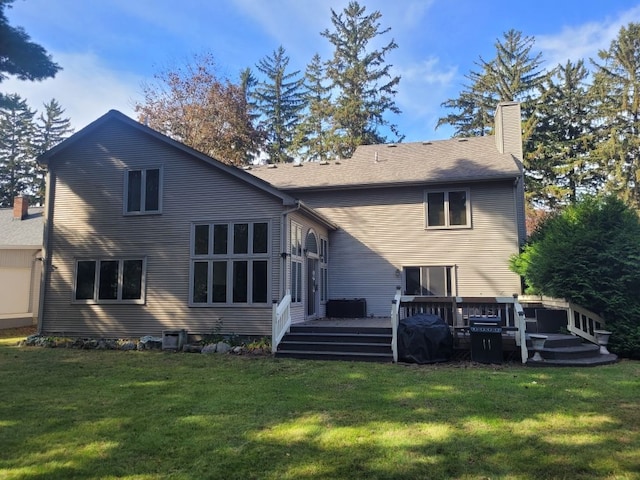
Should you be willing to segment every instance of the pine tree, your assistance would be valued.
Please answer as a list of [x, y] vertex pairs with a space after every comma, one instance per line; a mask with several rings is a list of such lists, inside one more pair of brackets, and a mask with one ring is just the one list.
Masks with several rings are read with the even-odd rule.
[[0, 109], [0, 207], [13, 206], [13, 201], [15, 197], [27, 191], [34, 168], [34, 151], [31, 142], [34, 129], [33, 118], [35, 114], [28, 106], [26, 101], [16, 94], [4, 96], [4, 101]]
[[338, 14], [331, 8], [333, 31], [325, 30], [321, 33], [334, 47], [333, 57], [326, 63], [326, 74], [331, 83], [330, 88], [336, 93], [332, 115], [336, 130], [337, 140], [340, 144], [339, 154], [346, 158], [351, 156], [358, 145], [384, 143], [387, 139], [380, 130], [387, 126], [398, 142], [403, 138], [399, 133], [396, 126], [388, 121], [385, 117], [388, 113], [399, 114], [401, 110], [395, 105], [394, 96], [401, 77], [390, 75], [391, 64], [385, 64], [387, 55], [397, 47], [394, 39], [379, 49], [371, 49], [369, 44], [379, 37], [389, 32], [391, 28], [381, 29], [379, 21], [382, 16], [378, 10], [366, 15], [366, 8], [355, 1], [351, 1], [342, 13]]
[[[542, 53], [533, 54], [534, 37], [524, 35], [520, 32], [512, 29], [503, 34], [503, 39], [495, 42], [496, 56], [488, 62], [481, 57], [476, 63], [482, 70], [471, 72], [466, 77], [472, 83], [465, 87], [459, 98], [446, 100], [441, 106], [458, 111], [439, 119], [438, 126], [446, 124], [456, 126], [455, 136], [471, 136], [484, 135], [492, 131], [495, 109], [498, 103], [506, 101], [518, 101], [522, 104], [523, 119], [529, 119], [533, 114], [539, 89], [552, 73], [544, 71], [542, 67]], [[531, 126], [525, 123], [524, 140], [531, 134]]]
[[592, 103], [588, 93], [588, 72], [582, 60], [574, 64], [569, 61], [564, 65], [559, 65], [553, 77], [547, 80], [541, 90], [540, 98], [532, 122], [534, 128], [530, 140], [530, 151], [525, 153], [525, 160], [527, 180], [527, 194], [531, 203], [553, 208], [575, 202], [581, 193], [594, 193], [601, 181], [601, 174], [590, 159], [589, 154], [593, 147], [593, 137], [591, 125]]
[[593, 62], [596, 68], [592, 90], [596, 103], [596, 119], [598, 143], [594, 155], [606, 171], [607, 175], [605, 189], [616, 194], [629, 205], [636, 209], [640, 209], [640, 23], [631, 23], [626, 27], [621, 27], [617, 38], [612, 41], [608, 50], [601, 50], [598, 54], [601, 63]]
[[[33, 42], [23, 28], [10, 25], [5, 13], [5, 8], [10, 8], [14, 0], [0, 0], [0, 83], [11, 74], [22, 80], [40, 80], [54, 76], [61, 68], [52, 61], [51, 57], [42, 46]], [[5, 100], [11, 104], [12, 100], [7, 98], [0, 94], [0, 102]]]
[[[55, 146], [69, 136], [73, 131], [69, 118], [64, 118], [65, 111], [55, 99], [51, 99], [48, 103], [44, 104], [44, 112], [39, 115], [35, 127], [33, 142], [35, 154], [40, 155]], [[36, 163], [34, 167], [31, 190], [33, 195], [33, 201], [42, 205], [45, 199], [46, 177], [46, 166]]]
[[304, 79], [300, 75], [300, 71], [286, 72], [290, 59], [281, 45], [271, 56], [266, 56], [258, 62], [257, 69], [267, 78], [257, 84], [253, 94], [256, 108], [260, 115], [260, 129], [266, 137], [266, 150], [269, 156], [269, 163], [278, 163], [291, 161], [293, 140], [297, 126], [300, 121], [300, 114], [305, 105], [302, 87]]
[[294, 146], [305, 161], [326, 161], [337, 156], [336, 148], [331, 142], [333, 135], [333, 127], [331, 121], [331, 96], [330, 89], [325, 84], [324, 68], [320, 56], [316, 53], [305, 71], [304, 94], [305, 102], [307, 109], [303, 118], [298, 126], [294, 140]]

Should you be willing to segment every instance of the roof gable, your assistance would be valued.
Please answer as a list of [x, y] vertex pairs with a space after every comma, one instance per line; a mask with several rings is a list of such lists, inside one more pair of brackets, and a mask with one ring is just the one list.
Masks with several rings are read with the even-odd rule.
[[214, 169], [221, 171], [276, 197], [282, 200], [284, 205], [296, 205], [296, 199], [281, 191], [266, 181], [250, 174], [243, 170], [233, 166], [227, 165], [167, 136], [156, 131], [136, 121], [116, 110], [111, 110], [104, 115], [74, 134], [70, 137], [38, 157], [39, 162], [48, 164], [71, 146], [112, 122], [118, 122], [130, 128], [147, 135], [169, 146], [200, 160]]
[[370, 145], [359, 146], [350, 159], [333, 162], [306, 162], [299, 165], [291, 164], [280, 164], [275, 167], [261, 166], [253, 169], [251, 173], [271, 183], [276, 187], [287, 190], [310, 189], [331, 189], [437, 183], [469, 182], [517, 178], [522, 174], [519, 160], [509, 153], [499, 153], [495, 144], [495, 138], [491, 136], [424, 142]]

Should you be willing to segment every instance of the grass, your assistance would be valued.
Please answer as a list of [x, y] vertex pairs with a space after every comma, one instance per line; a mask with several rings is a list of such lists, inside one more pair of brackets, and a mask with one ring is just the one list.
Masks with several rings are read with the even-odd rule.
[[0, 478], [5, 479], [303, 479], [532, 479], [555, 478], [580, 479], [640, 479], [640, 362], [623, 361], [615, 365], [586, 369], [534, 369], [517, 365], [477, 366], [466, 363], [426, 366], [284, 360], [267, 357], [212, 356], [150, 352], [91, 351], [14, 346], [16, 338], [0, 341]]

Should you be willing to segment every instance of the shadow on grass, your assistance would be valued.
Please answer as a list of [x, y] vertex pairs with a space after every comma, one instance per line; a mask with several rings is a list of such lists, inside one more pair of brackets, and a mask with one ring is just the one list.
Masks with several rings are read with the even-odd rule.
[[11, 394], [0, 406], [0, 477], [30, 479], [69, 478], [258, 478], [289, 479], [352, 478], [633, 478], [640, 469], [639, 407], [637, 397], [640, 363], [628, 362], [590, 370], [560, 369], [540, 371], [517, 366], [469, 368], [462, 366], [410, 367], [371, 364], [288, 361], [270, 358], [212, 357], [179, 354], [0, 348], [0, 387]]

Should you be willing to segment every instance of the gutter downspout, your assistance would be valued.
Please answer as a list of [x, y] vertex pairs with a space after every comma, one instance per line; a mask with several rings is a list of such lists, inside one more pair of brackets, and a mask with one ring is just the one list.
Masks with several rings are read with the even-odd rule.
[[46, 191], [45, 208], [45, 223], [43, 231], [42, 264], [41, 280], [39, 301], [37, 334], [42, 335], [43, 322], [45, 309], [45, 298], [47, 283], [49, 276], [51, 261], [49, 251], [49, 240], [51, 236], [53, 213], [53, 202], [55, 185], [52, 181], [52, 164], [48, 162], [46, 183], [47, 187]]

